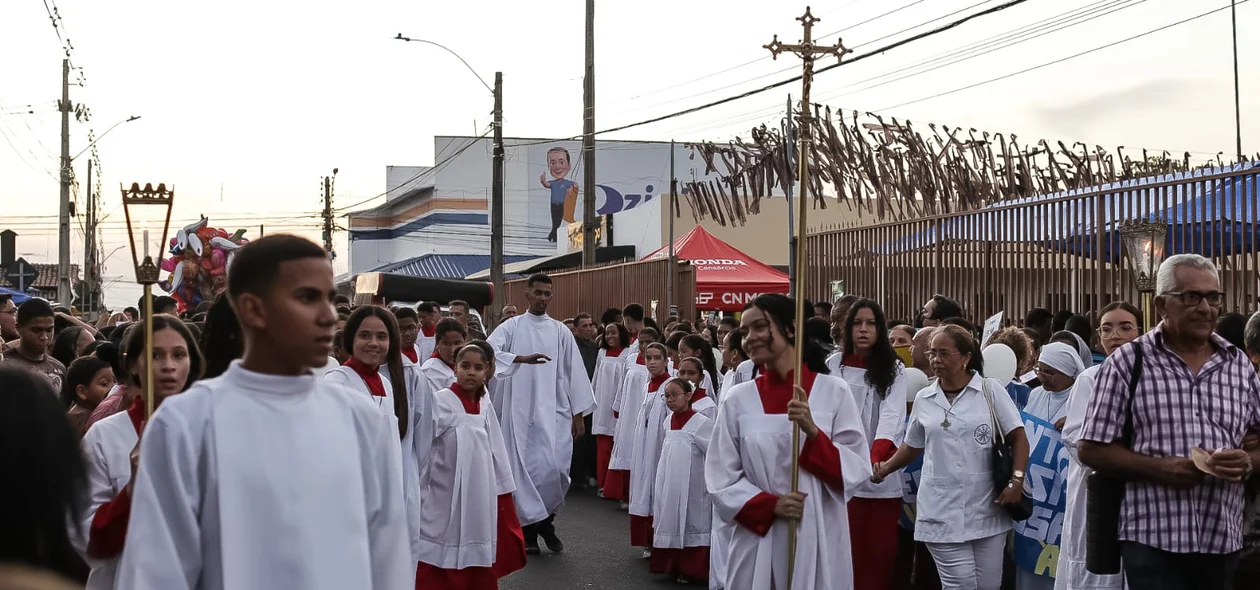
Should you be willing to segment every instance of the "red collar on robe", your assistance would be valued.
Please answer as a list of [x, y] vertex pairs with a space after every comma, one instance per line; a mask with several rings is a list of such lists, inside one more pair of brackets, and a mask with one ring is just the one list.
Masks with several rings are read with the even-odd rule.
[[455, 393], [460, 400], [466, 413], [472, 415], [480, 415], [480, 396], [474, 395], [470, 395], [461, 387], [459, 383], [454, 383], [448, 388]]
[[[769, 414], [787, 414], [787, 403], [793, 398], [793, 390], [794, 372], [790, 372], [783, 379], [772, 371], [767, 371], [758, 376], [755, 381], [762, 402], [764, 413]], [[815, 373], [806, 367], [802, 367], [802, 385], [807, 397], [811, 391], [816, 377]]]
[[414, 364], [418, 363], [418, 353], [413, 345], [412, 347], [402, 347], [401, 353]]
[[689, 407], [682, 412], [674, 412], [671, 416], [671, 430], [680, 430], [684, 427], [691, 417], [695, 415], [696, 411]]
[[344, 366], [351, 368], [354, 372], [362, 378], [372, 396], [384, 397], [386, 393], [383, 385], [383, 381], [379, 372], [379, 367], [369, 367], [352, 356]]
[[141, 434], [144, 421], [145, 405], [145, 401], [143, 395], [138, 395], [133, 398], [131, 406], [126, 410], [138, 436]]
[[660, 375], [651, 377], [648, 386], [648, 393], [656, 392], [663, 383], [670, 378], [669, 372], [665, 372]]
[[610, 357], [615, 358], [620, 356], [623, 351], [623, 347], [613, 347], [611, 346], [606, 349], [606, 357]]
[[706, 390], [702, 388], [697, 388], [694, 392], [690, 401], [690, 403], [695, 403], [706, 397]]
[[644, 352], [641, 350], [637, 355], [636, 360], [636, 364], [645, 366], [645, 361]]
[[426, 337], [432, 338], [434, 336], [436, 328], [436, 324], [433, 326], [428, 326], [428, 327], [421, 325], [420, 328], [422, 334]]
[[861, 356], [855, 353], [853, 354], [845, 354], [842, 358], [842, 365], [848, 367], [866, 369], [868, 366], [869, 356]]
[[431, 354], [430, 358], [434, 359], [438, 359], [442, 361], [447, 366], [453, 371], [455, 367], [453, 364], [447, 363], [441, 357], [438, 351], [435, 349], [433, 353]]

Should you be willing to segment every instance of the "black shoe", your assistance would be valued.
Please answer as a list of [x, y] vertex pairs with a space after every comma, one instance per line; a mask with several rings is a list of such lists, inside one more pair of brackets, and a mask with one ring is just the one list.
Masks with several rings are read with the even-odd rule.
[[544, 531], [540, 531], [540, 535], [550, 551], [554, 553], [559, 553], [563, 551], [564, 545], [561, 539], [556, 534], [553, 527], [552, 529]]
[[540, 555], [540, 548], [536, 542], [532, 544], [527, 543], [525, 549], [526, 555]]

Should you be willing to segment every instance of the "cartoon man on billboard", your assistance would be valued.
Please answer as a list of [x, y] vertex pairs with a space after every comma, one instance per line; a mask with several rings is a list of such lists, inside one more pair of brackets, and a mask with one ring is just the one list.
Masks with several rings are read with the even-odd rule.
[[565, 178], [571, 170], [571, 161], [569, 152], [563, 147], [553, 147], [547, 151], [548, 170], [552, 179], [547, 181], [546, 174], [540, 174], [540, 182], [544, 188], [550, 189], [550, 203], [552, 227], [547, 239], [551, 242], [557, 242], [557, 231], [563, 221], [574, 222], [574, 212], [577, 195], [579, 191], [579, 185], [575, 182]]

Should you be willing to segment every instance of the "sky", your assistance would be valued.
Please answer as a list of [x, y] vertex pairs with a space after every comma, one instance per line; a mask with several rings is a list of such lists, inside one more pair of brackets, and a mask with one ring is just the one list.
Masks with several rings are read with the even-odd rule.
[[[302, 233], [318, 241], [322, 178], [338, 168], [335, 204], [342, 212], [383, 203], [386, 165], [432, 165], [434, 135], [477, 135], [489, 124], [492, 98], [481, 82], [503, 71], [505, 136], [565, 138], [581, 133], [585, 2], [575, 0], [542, 3], [480, 0], [447, 3], [382, 0], [297, 2], [225, 0], [207, 5], [153, 0], [11, 0], [0, 12], [0, 214], [0, 226], [18, 231], [18, 254], [33, 262], [55, 262], [57, 254], [59, 115], [63, 37], [73, 46], [73, 103], [90, 108], [90, 122], [71, 122], [71, 156], [86, 148], [89, 128], [99, 134], [132, 115], [142, 119], [119, 125], [99, 140], [107, 306], [121, 307], [137, 300], [117, 186], [161, 181], [177, 188], [171, 231], [204, 215], [218, 228]], [[1197, 160], [1234, 150], [1233, 70], [1229, 10], [1033, 71], [1017, 72], [1115, 42], [1227, 5], [1229, 0], [1033, 0], [815, 78], [813, 101], [910, 120], [1115, 148], [1190, 151]], [[603, 129], [657, 117], [799, 74], [799, 61], [785, 56], [775, 62], [762, 47], [777, 33], [783, 42], [797, 42], [804, 4], [747, 0], [603, 0], [596, 5], [596, 128]], [[858, 54], [1002, 2], [998, 0], [830, 0], [812, 2], [817, 35], [836, 33]], [[789, 93], [799, 98], [798, 83], [711, 109], [599, 137], [606, 139], [727, 141], [762, 123], [777, 125]], [[1238, 4], [1244, 151], [1260, 149], [1260, 1]], [[398, 33], [443, 44], [464, 57], [476, 74], [439, 47], [393, 40]], [[72, 258], [83, 262], [81, 218], [72, 219]], [[955, 64], [914, 68], [928, 59], [948, 55], [976, 55]], [[992, 41], [1021, 33], [1025, 41], [992, 52]], [[85, 181], [89, 151], [73, 161], [80, 183]], [[344, 272], [345, 233], [336, 238]], [[1055, 33], [1043, 27], [1078, 22]], [[1058, 16], [1081, 8], [1075, 21]], [[952, 92], [1010, 74], [1006, 79]]]

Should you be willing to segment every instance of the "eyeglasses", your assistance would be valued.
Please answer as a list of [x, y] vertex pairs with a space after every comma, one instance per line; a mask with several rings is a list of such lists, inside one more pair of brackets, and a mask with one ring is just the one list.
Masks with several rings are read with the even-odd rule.
[[667, 393], [661, 394], [661, 399], [667, 401], [671, 398], [682, 398], [687, 397], [691, 394], [684, 392], [677, 393]]
[[1169, 292], [1163, 294], [1166, 296], [1179, 298], [1182, 304], [1191, 307], [1198, 306], [1202, 301], [1206, 300], [1211, 307], [1219, 307], [1223, 304], [1224, 298], [1224, 294], [1216, 291], [1209, 292], [1189, 291], [1183, 292]]
[[947, 359], [953, 356], [956, 356], [962, 354], [956, 351], [936, 349], [928, 349], [925, 354], [928, 358], [936, 358]]
[[1113, 335], [1126, 335], [1136, 333], [1137, 327], [1133, 324], [1127, 323], [1123, 323], [1115, 327], [1109, 326], [1101, 326], [1097, 331], [1101, 337], [1109, 337]]

